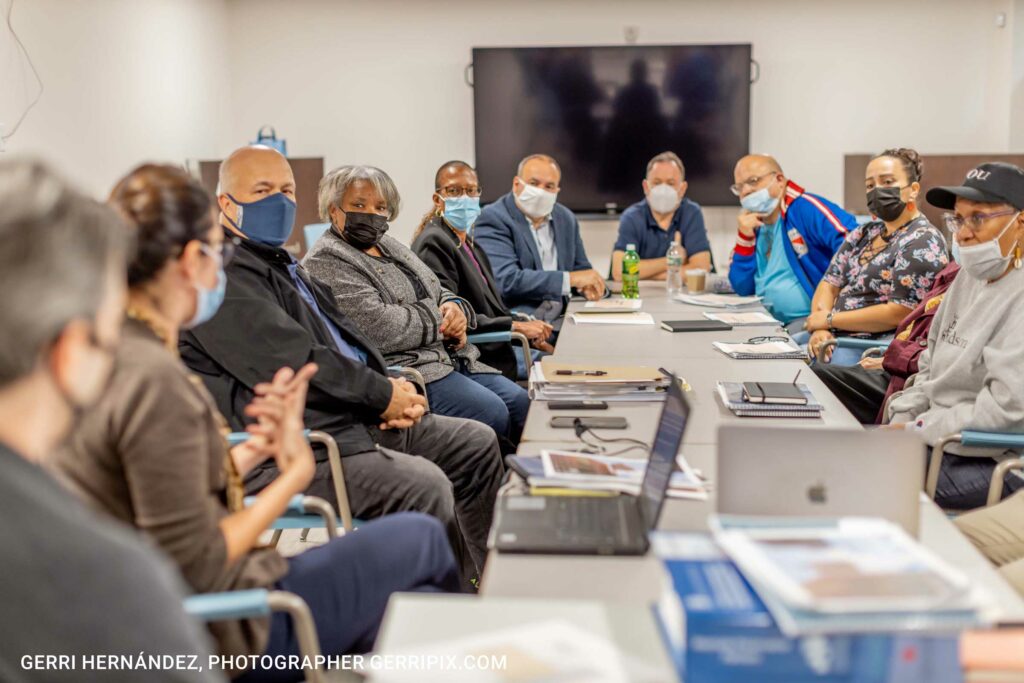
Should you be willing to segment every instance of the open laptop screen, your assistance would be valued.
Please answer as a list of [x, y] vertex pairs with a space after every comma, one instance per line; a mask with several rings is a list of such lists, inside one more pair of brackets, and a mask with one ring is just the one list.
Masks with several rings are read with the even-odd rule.
[[666, 496], [670, 478], [675, 466], [675, 459], [681, 444], [689, 412], [689, 407], [676, 376], [671, 374], [669, 387], [641, 488], [641, 510], [645, 524], [651, 529], [655, 528], [661, 507]]

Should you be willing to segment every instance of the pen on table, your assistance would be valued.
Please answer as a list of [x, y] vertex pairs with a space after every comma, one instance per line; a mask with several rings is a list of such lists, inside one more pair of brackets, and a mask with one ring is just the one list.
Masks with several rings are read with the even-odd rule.
[[609, 374], [605, 371], [601, 370], [576, 370], [560, 369], [556, 371], [556, 375], [569, 376], [603, 376]]

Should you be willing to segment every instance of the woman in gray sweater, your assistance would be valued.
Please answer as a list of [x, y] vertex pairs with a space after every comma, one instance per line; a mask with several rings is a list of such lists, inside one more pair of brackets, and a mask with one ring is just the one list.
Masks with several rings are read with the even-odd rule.
[[367, 166], [343, 166], [328, 173], [320, 182], [319, 207], [321, 218], [332, 226], [312, 247], [302, 262], [308, 271], [332, 290], [337, 304], [377, 345], [389, 364], [416, 368], [423, 374], [432, 411], [443, 415], [475, 419], [492, 427], [499, 436], [518, 442], [530, 401], [525, 390], [491, 367], [479, 362], [479, 350], [467, 341], [467, 330], [476, 327], [475, 313], [469, 303], [442, 287], [435, 274], [406, 246], [385, 233], [399, 211], [400, 196], [391, 178], [378, 168]]
[[[963, 186], [930, 189], [926, 200], [939, 208], [956, 210], [946, 216], [946, 224], [954, 238], [954, 255], [962, 270], [947, 292], [931, 324], [926, 351], [919, 358], [919, 371], [913, 386], [894, 396], [887, 409], [892, 424], [917, 430], [931, 446], [944, 436], [966, 430], [1024, 433], [1024, 248], [1024, 170], [1006, 163], [986, 163], [969, 172]], [[984, 505], [991, 475], [995, 465], [990, 449], [974, 452], [954, 446], [943, 460], [936, 496], [937, 503], [947, 508], [966, 509]], [[1006, 478], [1004, 490], [1013, 491], [1024, 486], [1024, 480], [1012, 475]]]

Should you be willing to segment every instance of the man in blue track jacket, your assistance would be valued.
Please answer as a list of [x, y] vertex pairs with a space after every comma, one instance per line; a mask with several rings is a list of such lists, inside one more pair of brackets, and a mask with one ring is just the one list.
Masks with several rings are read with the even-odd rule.
[[578, 221], [570, 209], [556, 202], [561, 180], [561, 171], [554, 159], [546, 155], [534, 154], [520, 162], [511, 192], [484, 208], [473, 228], [473, 238], [489, 257], [504, 302], [512, 309], [551, 322], [561, 315], [566, 299], [574, 289], [588, 299], [599, 299], [605, 292], [604, 278], [592, 268], [585, 252]]
[[735, 184], [731, 189], [740, 199], [743, 209], [738, 218], [738, 236], [729, 273], [730, 283], [737, 294], [761, 296], [766, 308], [785, 324], [807, 317], [814, 290], [849, 230], [857, 226], [853, 216], [825, 198], [808, 193], [801, 187], [786, 178], [776, 159], [766, 155], [749, 155], [739, 160], [734, 171]]

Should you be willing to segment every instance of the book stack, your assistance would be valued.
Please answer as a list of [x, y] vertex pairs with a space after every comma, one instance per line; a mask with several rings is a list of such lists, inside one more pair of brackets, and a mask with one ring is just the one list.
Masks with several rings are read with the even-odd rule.
[[956, 633], [910, 632], [893, 627], [886, 632], [864, 633], [837, 631], [807, 637], [789, 635], [782, 630], [756, 589], [708, 534], [655, 531], [651, 533], [651, 549], [665, 567], [667, 578], [662, 596], [655, 607], [655, 615], [681, 679], [689, 683], [890, 683], [958, 683], [962, 680], [957, 659]]
[[743, 384], [738, 382], [718, 382], [716, 386], [719, 397], [724, 405], [738, 417], [816, 418], [820, 418], [824, 407], [813, 395], [807, 385], [803, 384], [794, 385], [806, 399], [806, 403], [791, 403], [751, 402], [745, 394]]
[[915, 541], [899, 526], [884, 519], [854, 517], [792, 520], [788, 522], [774, 518], [719, 515], [710, 521], [715, 540], [753, 587], [783, 633], [795, 637], [836, 633], [879, 633], [899, 631], [954, 632], [983, 625], [981, 591], [974, 588], [967, 577]]
[[543, 401], [556, 400], [564, 401], [601, 400], [612, 402], [645, 401], [663, 401], [669, 380], [667, 376], [656, 368], [640, 366], [609, 366], [598, 364], [576, 364], [560, 363], [547, 356], [533, 366], [530, 377], [529, 390], [531, 399]]

